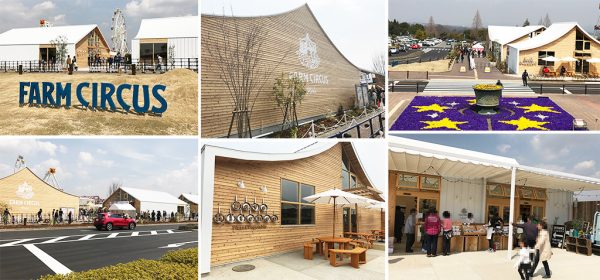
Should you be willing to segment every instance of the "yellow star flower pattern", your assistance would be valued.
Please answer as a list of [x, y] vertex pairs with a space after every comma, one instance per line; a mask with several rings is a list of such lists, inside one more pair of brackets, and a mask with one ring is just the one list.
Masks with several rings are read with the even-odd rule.
[[464, 124], [469, 122], [458, 122], [452, 121], [448, 118], [444, 118], [444, 119], [437, 121], [419, 121], [428, 125], [427, 126], [422, 128], [423, 129], [445, 128], [457, 130], [462, 130], [457, 126], [460, 124]]
[[524, 113], [535, 112], [543, 112], [560, 113], [560, 112], [552, 110], [554, 108], [551, 106], [540, 106], [536, 104], [533, 104], [529, 106], [516, 106], [517, 108], [526, 109], [524, 112]]
[[418, 109], [417, 112], [422, 112], [433, 111], [443, 113], [445, 109], [450, 109], [450, 107], [442, 106], [441, 106], [438, 104], [431, 104], [433, 105], [423, 106], [411, 106]]
[[516, 126], [518, 131], [524, 130], [529, 128], [533, 128], [541, 130], [549, 130], [546, 128], [542, 126], [549, 123], [550, 122], [540, 122], [533, 120], [528, 119], [524, 117], [519, 117], [521, 118], [517, 120], [503, 121], [499, 121], [499, 122]]
[[476, 103], [476, 99], [470, 99], [466, 101], [469, 103], [467, 104], [471, 105], [475, 105]]

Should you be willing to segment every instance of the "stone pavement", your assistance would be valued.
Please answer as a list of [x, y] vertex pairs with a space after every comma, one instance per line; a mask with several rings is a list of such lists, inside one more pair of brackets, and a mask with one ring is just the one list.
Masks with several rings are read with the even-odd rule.
[[[468, 79], [491, 80], [519, 80], [519, 77], [512, 75], [506, 75], [502, 73], [495, 67], [490, 67], [491, 72], [485, 74], [485, 67], [490, 65], [489, 59], [485, 58], [475, 58], [475, 62], [476, 66], [475, 70], [469, 70], [468, 60], [466, 59], [461, 63], [459, 62], [454, 64], [452, 69], [448, 72], [436, 73], [429, 73], [429, 79]], [[465, 66], [466, 72], [460, 72], [461, 66]]]
[[[389, 257], [389, 280], [412, 280], [416, 279], [425, 280], [459, 279], [463, 280], [478, 279], [495, 280], [520, 279], [517, 270], [513, 266], [516, 261], [516, 257], [508, 261], [507, 250], [490, 253], [486, 251], [457, 253], [449, 256], [440, 256], [433, 258], [427, 258], [425, 254], [403, 255], [395, 254]], [[588, 256], [572, 253], [562, 249], [552, 248], [553, 256], [548, 262], [552, 273], [552, 279], [597, 279], [600, 274], [600, 256]], [[540, 262], [532, 279], [541, 279], [544, 274], [542, 265]], [[513, 256], [517, 254], [517, 250], [513, 250]]]
[[[329, 261], [322, 256], [315, 254], [313, 260], [307, 260], [303, 258], [303, 251], [295, 251], [265, 258], [252, 259], [252, 260], [221, 266], [211, 268], [211, 272], [206, 275], [202, 275], [201, 278], [210, 280], [221, 279], [246, 279], [279, 280], [283, 279], [290, 280], [313, 280], [317, 279], [338, 280], [385, 280], [385, 254], [383, 250], [369, 249], [367, 252], [367, 263], [359, 265], [359, 269], [354, 268], [349, 265], [344, 265], [337, 267], [330, 266]], [[256, 266], [256, 269], [246, 272], [233, 272], [232, 267], [241, 264], [250, 264]], [[345, 257], [343, 263], [349, 262], [349, 258]]]

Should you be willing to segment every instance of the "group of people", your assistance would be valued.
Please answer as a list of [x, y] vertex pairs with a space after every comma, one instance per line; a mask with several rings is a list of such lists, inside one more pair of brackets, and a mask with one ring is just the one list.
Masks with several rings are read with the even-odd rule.
[[[51, 218], [51, 224], [54, 225], [58, 223], [58, 224], [62, 224], [64, 221], [64, 211], [61, 209], [57, 210], [53, 209], [52, 211]], [[72, 211], [68, 211], [67, 218], [68, 224], [71, 224], [73, 221], [73, 216]], [[41, 216], [42, 210], [41, 208], [38, 212], [38, 222], [41, 222]]]
[[150, 221], [155, 222], [166, 222], [170, 220], [168, 219], [174, 219], [175, 217], [175, 213], [171, 211], [170, 215], [164, 210], [161, 212], [159, 209], [158, 211], [152, 210], [151, 213], [148, 209], [148, 211], [145, 211], [138, 215], [137, 219], [141, 218], [141, 219]]
[[529, 280], [533, 275], [540, 261], [542, 262], [544, 268], [545, 274], [542, 278], [546, 279], [551, 277], [551, 273], [548, 262], [552, 255], [550, 240], [550, 236], [547, 230], [547, 225], [546, 221], [541, 221], [535, 225], [530, 217], [524, 217], [525, 223], [521, 224], [517, 224], [513, 223], [513, 226], [523, 229], [523, 235], [519, 243], [521, 248], [519, 251], [519, 258], [515, 265], [518, 269], [519, 274], [522, 280]]

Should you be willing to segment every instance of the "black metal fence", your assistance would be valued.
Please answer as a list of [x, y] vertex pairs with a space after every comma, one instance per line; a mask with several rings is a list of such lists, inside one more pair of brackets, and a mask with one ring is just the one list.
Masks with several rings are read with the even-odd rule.
[[388, 91], [391, 92], [414, 92], [416, 93], [423, 92], [428, 83], [429, 82], [420, 82], [416, 81], [412, 82], [408, 81], [401, 81], [401, 82], [397, 84], [395, 83], [400, 81], [390, 81], [388, 84]]
[[561, 84], [557, 83], [540, 83], [538, 84], [534, 83], [530, 83], [529, 86], [533, 91], [539, 94], [581, 94], [585, 95], [592, 94], [600, 94], [600, 84], [573, 84], [565, 83]]
[[[362, 138], [361, 132], [361, 128], [366, 127], [364, 128], [369, 128], [370, 135], [369, 133], [368, 138], [384, 137], [384, 133], [385, 133], [384, 129], [385, 111], [383, 111], [378, 114], [362, 121], [362, 122], [358, 123], [354, 126], [348, 128], [330, 137], [331, 138], [347, 138], [351, 137], [350, 132], [356, 131], [357, 138]], [[373, 120], [376, 119], [375, 121], [378, 121], [378, 129], [373, 128]], [[368, 126], [365, 125], [368, 123]]]
[[[147, 73], [162, 73], [174, 69], [189, 69], [197, 72], [199, 68], [199, 62], [198, 58], [175, 58], [173, 59], [165, 59], [160, 63], [150, 60], [133, 60], [129, 62], [122, 61], [116, 62], [110, 62], [106, 60], [89, 61], [87, 65], [81, 65], [77, 63], [74, 65], [75, 71], [82, 70], [86, 68], [89, 73], [105, 73], [130, 72], [135, 64], [136, 72]], [[64, 66], [54, 62], [47, 62], [40, 60], [16, 60], [14, 61], [0, 61], [0, 72], [19, 72], [19, 66], [22, 66], [22, 71], [26, 73], [41, 73], [45, 72], [54, 73], [63, 71], [67, 71], [66, 65]]]

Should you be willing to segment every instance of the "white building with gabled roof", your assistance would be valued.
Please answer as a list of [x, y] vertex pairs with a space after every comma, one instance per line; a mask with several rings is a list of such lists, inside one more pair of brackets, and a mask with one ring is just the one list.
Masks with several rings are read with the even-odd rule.
[[143, 211], [151, 212], [152, 211], [165, 211], [170, 214], [171, 212], [183, 214], [187, 203], [166, 192], [128, 187], [120, 187], [107, 198], [102, 206], [108, 209], [112, 204], [123, 201], [128, 201], [136, 210], [139, 214]]
[[172, 46], [174, 53], [174, 58], [179, 59], [193, 59], [198, 58], [198, 40], [200, 27], [198, 16], [186, 16], [182, 17], [170, 17], [164, 18], [142, 19], [139, 30], [132, 42], [132, 59], [148, 61], [147, 63], [156, 63], [158, 55], [165, 59], [168, 57], [168, 51]]
[[19, 28], [12, 29], [0, 34], [0, 61], [40, 61], [51, 62], [56, 61], [56, 46], [51, 42], [62, 36], [66, 39], [67, 54], [72, 57], [76, 56], [79, 66], [87, 65], [88, 57], [98, 54], [102, 57], [107, 57], [109, 52], [109, 47], [97, 25], [93, 24], [91, 25], [76, 25], [45, 27]]
[[496, 61], [505, 61], [506, 57], [507, 49], [508, 44], [520, 42], [531, 38], [539, 34], [545, 30], [544, 26], [538, 25], [540, 26], [527, 26], [523, 27], [513, 26], [488, 26], [488, 39], [490, 43], [488, 45]]

